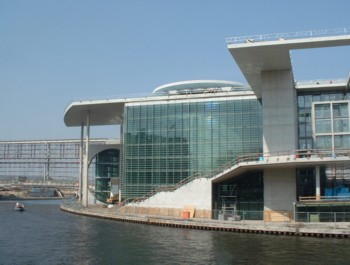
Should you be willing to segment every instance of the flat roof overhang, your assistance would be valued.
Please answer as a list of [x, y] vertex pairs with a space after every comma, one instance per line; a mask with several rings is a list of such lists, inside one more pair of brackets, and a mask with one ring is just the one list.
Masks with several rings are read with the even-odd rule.
[[228, 49], [238, 65], [250, 86], [259, 99], [261, 96], [261, 73], [265, 71], [292, 70], [292, 66], [290, 54], [290, 50], [299, 49], [322, 48], [328, 47], [345, 46], [350, 45], [350, 35], [343, 35], [339, 36], [321, 37], [297, 39], [284, 39], [269, 41], [258, 41], [234, 44], [229, 44]]
[[88, 114], [89, 116], [89, 122], [91, 126], [102, 125], [114, 125], [121, 124], [123, 117], [123, 109], [125, 104], [125, 100], [94, 100], [90, 101], [84, 101], [74, 102], [69, 105], [66, 109], [64, 115], [64, 121], [66, 126], [71, 127], [77, 126], [86, 125]]
[[90, 126], [107, 125], [117, 125], [123, 123], [124, 107], [127, 104], [136, 104], [148, 102], [168, 102], [171, 100], [188, 100], [189, 98], [194, 99], [202, 99], [216, 97], [225, 98], [229, 96], [247, 96], [256, 97], [250, 89], [249, 91], [231, 92], [207, 93], [188, 95], [170, 95], [158, 96], [152, 95], [143, 97], [131, 98], [96, 100], [79, 101], [73, 102], [66, 108], [64, 115], [64, 121], [67, 127], [86, 125], [88, 114], [90, 117]]

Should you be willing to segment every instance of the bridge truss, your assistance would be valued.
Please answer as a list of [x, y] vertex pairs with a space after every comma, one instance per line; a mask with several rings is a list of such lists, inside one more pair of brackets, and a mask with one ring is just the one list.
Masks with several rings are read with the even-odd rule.
[[[47, 182], [51, 181], [56, 182], [78, 182], [80, 174], [80, 140], [40, 140], [38, 141], [0, 141], [0, 182]], [[95, 160], [94, 158], [89, 167], [89, 175], [92, 182], [95, 170]], [[98, 139], [92, 139], [90, 143], [100, 143], [106, 140]]]

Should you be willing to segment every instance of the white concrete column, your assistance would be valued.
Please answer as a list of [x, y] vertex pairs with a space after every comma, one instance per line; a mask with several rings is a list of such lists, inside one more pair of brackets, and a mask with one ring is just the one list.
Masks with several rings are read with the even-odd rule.
[[83, 166], [84, 144], [84, 125], [82, 122], [81, 127], [81, 134], [80, 141], [79, 156], [80, 160], [79, 177], [79, 188], [78, 193], [79, 201], [82, 201], [82, 192], [83, 174]]
[[82, 202], [83, 206], [87, 207], [88, 205], [88, 175], [89, 159], [89, 155], [88, 157], [89, 151], [90, 131], [90, 113], [88, 110], [87, 114], [86, 127], [86, 131], [85, 150], [83, 168], [83, 195]]
[[269, 222], [272, 221], [284, 221], [288, 220], [294, 216], [294, 205], [293, 203], [296, 199], [296, 170], [293, 168], [270, 168], [268, 169], [264, 169], [264, 220]]
[[296, 92], [294, 86], [294, 82], [293, 75], [291, 70], [281, 70], [279, 71], [266, 71], [261, 73], [262, 87], [263, 124], [263, 149], [265, 154], [276, 155], [281, 152], [289, 152], [297, 149], [297, 115]]
[[315, 168], [315, 171], [316, 175], [315, 173], [316, 181], [315, 179], [316, 193], [316, 200], [320, 200], [321, 193], [320, 184], [320, 167], [318, 164]]
[[122, 190], [123, 180], [124, 180], [122, 175], [124, 171], [122, 168], [125, 166], [122, 164], [124, 159], [123, 158], [124, 143], [123, 140], [123, 124], [121, 124], [120, 127], [120, 139], [119, 156], [119, 199], [119, 203], [121, 202], [122, 198]]

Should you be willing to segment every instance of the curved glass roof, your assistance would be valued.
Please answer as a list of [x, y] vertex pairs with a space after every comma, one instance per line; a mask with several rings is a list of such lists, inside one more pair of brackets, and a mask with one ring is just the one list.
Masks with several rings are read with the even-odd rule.
[[249, 86], [241, 83], [229, 81], [219, 80], [192, 80], [188, 81], [185, 81], [166, 84], [158, 87], [152, 92], [155, 93], [178, 94], [185, 94], [213, 92], [228, 91], [240, 91], [251, 90]]

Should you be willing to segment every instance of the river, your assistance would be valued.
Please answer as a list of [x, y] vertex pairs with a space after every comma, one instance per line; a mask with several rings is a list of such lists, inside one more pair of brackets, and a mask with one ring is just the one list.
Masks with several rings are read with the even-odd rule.
[[297, 237], [254, 234], [245, 234], [215, 231], [208, 231], [154, 226], [139, 224], [119, 222], [75, 215], [59, 210], [60, 201], [24, 201], [26, 211], [22, 212], [14, 211], [15, 202], [0, 201], [0, 265], [43, 264], [98, 264], [130, 264], [134, 265], [143, 264], [208, 264], [350, 264], [350, 239]]

